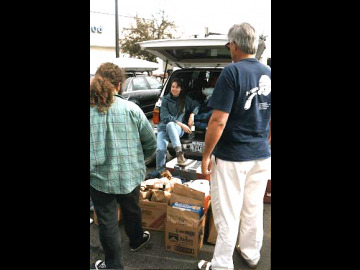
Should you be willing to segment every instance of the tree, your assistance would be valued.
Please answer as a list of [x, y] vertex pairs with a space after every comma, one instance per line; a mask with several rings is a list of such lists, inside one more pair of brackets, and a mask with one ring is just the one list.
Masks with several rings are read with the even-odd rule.
[[165, 16], [164, 10], [160, 10], [157, 14], [160, 16], [157, 19], [153, 14], [151, 19], [139, 18], [137, 14], [135, 17], [135, 26], [132, 24], [130, 28], [125, 28], [122, 32], [124, 37], [121, 41], [121, 51], [128, 54], [132, 57], [138, 57], [145, 60], [149, 61], [156, 62], [156, 56], [153, 55], [140, 49], [140, 45], [135, 43], [148, 40], [159, 39], [168, 39], [175, 38], [176, 30], [176, 26], [174, 22], [168, 21], [167, 16]]
[[255, 57], [256, 57], [259, 61], [263, 53], [266, 48], [266, 44], [265, 43], [267, 36], [263, 35], [262, 33], [259, 37], [259, 42], [257, 50]]
[[266, 36], [262, 34], [259, 36], [259, 40], [267, 41], [266, 40], [267, 36]]

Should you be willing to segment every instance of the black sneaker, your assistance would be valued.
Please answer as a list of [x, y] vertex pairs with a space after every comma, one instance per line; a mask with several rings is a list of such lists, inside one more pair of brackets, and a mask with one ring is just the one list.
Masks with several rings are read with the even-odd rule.
[[99, 260], [97, 261], [96, 261], [95, 265], [95, 269], [106, 269], [106, 266], [105, 261]]
[[134, 247], [130, 247], [130, 250], [133, 252], [135, 252], [141, 249], [144, 245], [148, 243], [150, 239], [150, 232], [148, 231], [144, 231], [143, 234], [143, 240], [141, 244], [138, 245], [140, 246]]

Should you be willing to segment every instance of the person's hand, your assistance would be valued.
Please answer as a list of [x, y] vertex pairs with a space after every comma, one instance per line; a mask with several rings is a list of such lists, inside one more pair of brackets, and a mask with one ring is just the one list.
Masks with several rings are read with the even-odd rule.
[[191, 134], [191, 128], [184, 124], [180, 122], [175, 122], [185, 131], [183, 132]]
[[191, 134], [192, 132], [190, 127], [184, 124], [181, 126], [185, 133]]
[[201, 167], [202, 169], [202, 174], [205, 176], [210, 174], [212, 170], [212, 162], [210, 157], [204, 157], [203, 155], [202, 159], [202, 163]]

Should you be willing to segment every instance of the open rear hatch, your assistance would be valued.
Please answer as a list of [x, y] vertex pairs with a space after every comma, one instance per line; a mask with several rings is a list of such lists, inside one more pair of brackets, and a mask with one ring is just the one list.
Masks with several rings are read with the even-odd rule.
[[225, 45], [228, 41], [226, 37], [208, 37], [206, 38], [173, 39], [154, 40], [139, 42], [140, 48], [158, 57], [164, 61], [181, 68], [196, 67], [215, 67], [224, 66], [232, 62], [230, 52], [226, 49]]

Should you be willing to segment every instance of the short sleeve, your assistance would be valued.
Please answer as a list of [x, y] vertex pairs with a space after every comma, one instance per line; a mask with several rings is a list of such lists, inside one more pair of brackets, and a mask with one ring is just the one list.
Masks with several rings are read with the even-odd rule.
[[214, 109], [222, 111], [229, 113], [231, 112], [234, 100], [235, 92], [235, 80], [234, 71], [227, 67], [225, 67], [219, 77], [212, 95], [209, 100], [208, 106]]

